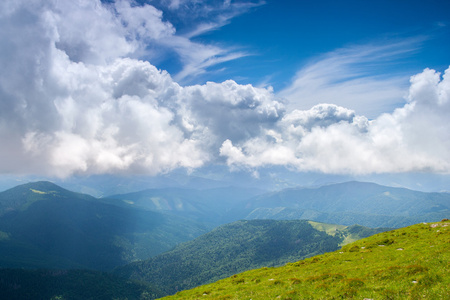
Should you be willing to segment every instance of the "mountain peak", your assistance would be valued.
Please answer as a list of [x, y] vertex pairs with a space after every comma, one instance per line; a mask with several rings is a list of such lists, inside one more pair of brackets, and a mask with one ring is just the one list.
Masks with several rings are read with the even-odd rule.
[[13, 192], [13, 193], [22, 191], [22, 192], [30, 190], [46, 193], [53, 191], [54, 192], [60, 192], [64, 191], [69, 192], [69, 191], [49, 181], [37, 181], [35, 182], [30, 182], [16, 186], [3, 192], [4, 193], [9, 193]]
[[88, 199], [94, 199], [91, 196], [77, 193], [67, 190], [49, 181], [38, 181], [36, 182], [32, 182], [20, 185], [0, 193], [0, 215], [1, 215], [9, 211], [13, 211], [22, 207], [29, 205], [34, 202], [47, 199], [50, 194], [53, 199], [58, 198]]

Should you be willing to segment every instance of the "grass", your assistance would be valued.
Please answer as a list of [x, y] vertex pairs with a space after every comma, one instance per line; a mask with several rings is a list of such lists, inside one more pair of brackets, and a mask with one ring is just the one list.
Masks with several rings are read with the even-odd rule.
[[163, 299], [312, 299], [450, 299], [450, 221], [433, 223], [423, 223], [383, 233], [346, 245], [340, 250], [293, 263], [277, 268], [264, 268], [245, 272], [208, 285], [201, 286], [191, 290], [179, 292]]
[[40, 190], [32, 189], [30, 187], [30, 189], [33, 193], [40, 194], [48, 194], [48, 192], [38, 191]]
[[[323, 231], [332, 236], [334, 236], [339, 232], [344, 232], [350, 226], [329, 224], [311, 221], [308, 222], [317, 230]], [[348, 233], [344, 237], [343, 241], [341, 242], [339, 246], [343, 246], [345, 245], [353, 242], [360, 239], [361, 238], [352, 234]]]

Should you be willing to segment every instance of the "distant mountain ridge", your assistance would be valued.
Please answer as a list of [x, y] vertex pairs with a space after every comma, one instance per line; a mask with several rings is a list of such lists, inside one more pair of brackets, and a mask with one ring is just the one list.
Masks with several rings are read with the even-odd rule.
[[406, 189], [383, 186], [372, 183], [356, 182], [347, 182], [345, 183], [327, 185], [316, 188], [293, 188], [254, 197], [233, 208], [233, 212], [241, 218], [250, 219], [306, 219], [328, 223], [337, 223], [345, 225], [359, 224], [370, 227], [401, 227], [424, 221], [436, 221], [448, 216], [450, 209], [450, 193], [429, 193], [414, 191]]
[[188, 217], [192, 219], [213, 224], [216, 226], [238, 220], [233, 216], [228, 213], [233, 207], [246, 200], [257, 195], [263, 194], [265, 191], [253, 188], [231, 187], [223, 187], [199, 190], [195, 189], [175, 188], [149, 189], [132, 193], [113, 195], [104, 198], [111, 203], [118, 205], [133, 207], [172, 214], [180, 216]]
[[350, 182], [323, 186], [315, 188], [292, 188], [264, 194], [258, 189], [232, 187], [201, 190], [175, 188], [155, 189], [103, 198], [98, 198], [69, 191], [49, 182], [36, 182], [18, 186], [0, 193], [0, 254], [0, 266], [15, 267], [83, 267], [106, 270], [134, 261], [145, 259], [171, 249], [177, 244], [193, 239], [219, 225], [245, 219], [267, 219], [288, 220], [305, 219], [324, 223], [348, 225], [358, 224], [373, 228], [380, 227], [398, 228], [421, 222], [437, 221], [448, 216], [450, 211], [450, 193], [427, 193], [360, 182]]
[[436, 221], [446, 217], [450, 211], [450, 193], [430, 193], [415, 191], [403, 188], [389, 187], [371, 183], [353, 181], [306, 188], [290, 188], [279, 191], [263, 193], [259, 190], [230, 187], [207, 190], [175, 189], [152, 189], [134, 193], [110, 196], [121, 205], [126, 205], [188, 217], [200, 221], [218, 225], [244, 219], [270, 219], [285, 220], [304, 219], [327, 223], [349, 225], [358, 224], [370, 227], [402, 227], [425, 221]]

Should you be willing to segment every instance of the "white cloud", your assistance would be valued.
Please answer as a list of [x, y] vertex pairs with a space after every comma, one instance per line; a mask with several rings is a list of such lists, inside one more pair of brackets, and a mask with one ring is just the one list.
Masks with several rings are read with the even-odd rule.
[[[163, 102], [171, 99], [167, 94], [177, 93], [180, 88], [167, 73], [162, 73], [148, 63], [129, 59], [119, 59], [107, 66], [87, 66], [81, 63], [76, 64], [66, 59], [59, 62], [66, 66], [50, 70], [56, 78], [58, 74], [64, 75], [64, 70], [70, 71], [70, 75], [58, 81], [58, 86], [64, 93], [54, 95], [50, 104], [56, 111], [55, 120], [42, 120], [37, 116], [33, 116], [42, 122], [52, 122], [56, 124], [52, 129], [27, 128], [23, 133], [22, 143], [16, 146], [22, 150], [24, 156], [33, 158], [33, 163], [28, 166], [33, 173], [39, 170], [59, 176], [67, 176], [74, 173], [132, 172], [155, 174], [179, 167], [193, 168], [201, 166], [209, 157], [200, 147], [200, 142], [188, 139], [177, 124], [173, 124], [175, 113]], [[29, 127], [35, 120], [24, 120], [24, 124]], [[55, 58], [54, 64], [59, 63]]]
[[358, 45], [339, 49], [321, 56], [318, 60], [312, 62], [298, 71], [292, 83], [277, 95], [289, 100], [288, 109], [308, 109], [315, 105], [322, 103], [333, 103], [354, 110], [357, 114], [361, 114], [371, 118], [375, 118], [385, 112], [390, 112], [401, 105], [407, 92], [407, 77], [393, 74], [392, 69], [394, 64], [398, 63], [399, 59], [406, 56], [416, 50], [422, 39], [418, 38], [381, 44]]
[[227, 61], [235, 60], [248, 55], [250, 55], [242, 51], [233, 51], [233, 50], [212, 45], [208, 45], [196, 43], [185, 37], [181, 36], [175, 36], [169, 39], [161, 41], [161, 45], [171, 49], [176, 52], [183, 64], [182, 69], [174, 76], [178, 83], [191, 84], [201, 75], [205, 73], [211, 67]]
[[268, 131], [264, 137], [259, 136], [234, 145], [229, 141], [224, 142], [221, 149], [221, 154], [226, 157], [229, 165], [255, 168], [267, 165], [282, 165], [295, 168], [300, 171], [318, 171], [326, 173], [344, 173], [359, 174], [409, 172], [423, 172], [450, 173], [450, 127], [448, 120], [450, 109], [450, 67], [441, 80], [439, 72], [427, 69], [411, 78], [411, 86], [409, 90], [409, 103], [389, 114], [384, 114], [371, 121], [347, 109], [332, 105], [320, 105], [306, 111], [296, 110], [286, 114], [279, 123], [275, 133]]
[[[174, 35], [174, 29], [153, 6], [134, 6], [122, 0], [112, 6], [104, 5], [97, 1], [78, 0], [72, 1], [3, 1], [0, 5], [0, 64], [3, 68], [0, 77], [0, 173], [44, 174], [65, 177], [72, 174], [135, 173], [157, 174], [179, 168], [189, 169], [225, 161], [233, 168], [249, 168], [257, 175], [257, 168], [269, 165], [285, 166], [303, 171], [320, 171], [330, 173], [356, 173], [426, 171], [448, 173], [450, 169], [450, 142], [448, 118], [450, 107], [450, 70], [442, 77], [431, 69], [412, 77], [409, 95], [403, 107], [370, 121], [355, 110], [332, 104], [320, 104], [306, 110], [286, 108], [270, 88], [258, 88], [251, 85], [240, 85], [231, 80], [220, 83], [208, 82], [203, 85], [181, 86], [167, 73], [135, 57], [153, 42], [174, 49], [185, 56], [187, 72], [181, 73], [180, 78], [196, 73], [233, 55], [218, 48], [193, 43], [187, 38]], [[322, 71], [298, 77], [312, 76], [311, 84], [316, 83]], [[326, 59], [315, 64], [310, 70], [322, 70], [318, 66], [333, 61]], [[192, 44], [199, 53], [186, 49]], [[335, 63], [338, 72], [343, 66]]]
[[144, 6], [132, 5], [129, 1], [121, 0], [117, 0], [114, 6], [123, 25], [129, 33], [128, 38], [132, 40], [157, 40], [166, 37], [172, 36], [176, 31], [171, 23], [162, 21], [163, 16], [163, 12], [150, 5], [142, 5]]
[[[198, 0], [194, 1], [178, 0], [177, 1], [167, 0], [151, 1], [151, 3], [163, 11], [168, 12], [166, 15], [177, 24], [181, 24], [182, 29], [179, 33], [170, 35], [162, 36], [148, 45], [147, 50], [147, 57], [157, 60], [165, 61], [162, 57], [169, 60], [178, 59], [182, 65], [179, 71], [173, 75], [177, 82], [184, 84], [192, 84], [204, 79], [202, 76], [213, 67], [229, 61], [238, 59], [252, 54], [237, 48], [216, 44], [207, 44], [193, 41], [192, 39], [208, 32], [216, 30], [224, 26], [229, 23], [231, 19], [247, 12], [253, 8], [263, 5], [265, 1], [236, 1], [232, 3], [225, 1], [210, 1]], [[122, 0], [121, 3], [126, 2]]]
[[178, 10], [179, 17], [183, 19], [184, 22], [191, 22], [195, 20], [200, 20], [199, 22], [195, 22], [195, 25], [185, 36], [190, 38], [204, 34], [204, 33], [218, 29], [230, 23], [230, 20], [247, 12], [252, 9], [266, 4], [266, 1], [235, 1], [231, 2], [230, 0], [220, 1], [208, 1], [201, 0], [197, 1], [183, 1], [187, 2], [183, 9]]
[[214, 137], [207, 138], [215, 143], [230, 139], [234, 141], [240, 141], [260, 134], [262, 129], [272, 126], [281, 116], [284, 112], [284, 106], [274, 98], [272, 91], [268, 89], [258, 88], [248, 85], [240, 85], [233, 81], [229, 80], [222, 83], [217, 83], [209, 82], [204, 85], [198, 85], [185, 88], [181, 97], [184, 99], [183, 106], [183, 115], [190, 123], [202, 126], [208, 131], [208, 135], [213, 135]]
[[15, 4], [5, 10], [0, 20], [2, 41], [7, 41], [1, 51], [0, 63], [5, 71], [0, 74], [0, 139], [2, 144], [0, 168], [1, 172], [40, 173], [65, 177], [75, 173], [86, 174], [125, 172], [155, 174], [179, 168], [196, 168], [219, 157], [218, 147], [225, 138], [231, 136], [237, 141], [259, 133], [260, 123], [276, 121], [282, 108], [270, 90], [238, 85], [230, 80], [221, 84], [211, 83], [183, 88], [174, 81], [167, 72], [159, 71], [150, 63], [123, 56], [133, 55], [149, 40], [161, 39], [172, 34], [171, 25], [161, 21], [161, 14], [151, 6], [132, 6], [122, 1], [117, 2], [113, 10], [94, 1], [78, 1], [69, 3], [58, 1]]

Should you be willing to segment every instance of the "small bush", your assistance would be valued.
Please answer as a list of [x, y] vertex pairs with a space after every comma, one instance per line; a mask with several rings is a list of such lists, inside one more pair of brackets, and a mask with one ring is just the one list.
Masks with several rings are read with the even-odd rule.
[[228, 299], [232, 299], [234, 297], [231, 295], [224, 295], [219, 297], [216, 299], [224, 300]]
[[410, 275], [414, 274], [421, 273], [428, 271], [428, 268], [418, 265], [410, 265], [406, 267], [407, 270], [407, 274]]
[[394, 240], [392, 239], [387, 238], [379, 241], [378, 240], [378, 245], [383, 245], [387, 246], [390, 245], [394, 243]]
[[361, 279], [357, 278], [350, 278], [348, 279], [344, 279], [343, 282], [349, 287], [360, 287], [364, 285], [364, 283]]
[[360, 247], [356, 245], [353, 246], [348, 249], [349, 252], [358, 252], [360, 251]]
[[280, 280], [274, 280], [273, 283], [274, 285], [278, 285], [282, 284], [282, 281]]

